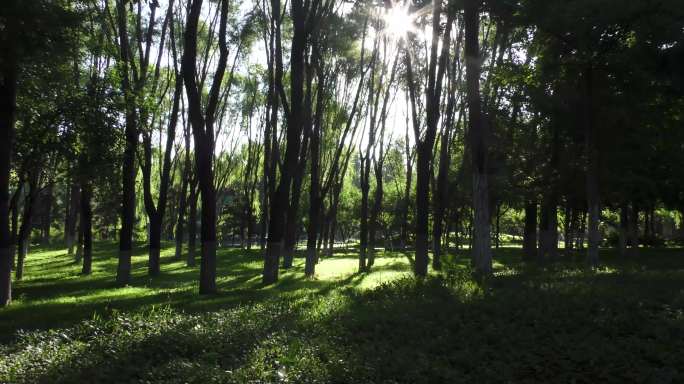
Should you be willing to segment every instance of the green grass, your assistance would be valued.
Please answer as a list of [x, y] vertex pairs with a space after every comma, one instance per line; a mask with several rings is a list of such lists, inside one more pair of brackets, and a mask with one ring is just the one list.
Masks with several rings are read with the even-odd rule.
[[[184, 260], [173, 259], [174, 249], [170, 242], [161, 252], [162, 274], [154, 279], [147, 275], [147, 251], [143, 244], [136, 248], [132, 261], [132, 279], [129, 286], [120, 288], [115, 283], [118, 249], [116, 243], [98, 242], [94, 249], [92, 274], [87, 276], [80, 275], [81, 267], [73, 262], [73, 256], [68, 256], [63, 248], [35, 248], [27, 258], [23, 280], [14, 284], [14, 300], [11, 306], [3, 310], [0, 320], [0, 334], [6, 339], [15, 329], [36, 329], [66, 326], [87, 318], [114, 310], [126, 310], [148, 308], [168, 305], [188, 311], [204, 311], [260, 301], [274, 296], [274, 290], [279, 295], [299, 295], [310, 292], [328, 292], [341, 286], [347, 287], [368, 288], [404, 275], [410, 271], [408, 258], [404, 254], [396, 253], [379, 258], [371, 273], [363, 274], [356, 273], [358, 264], [357, 254], [337, 251], [333, 258], [324, 260], [318, 265], [316, 279], [305, 279], [303, 275], [303, 258], [296, 258], [292, 269], [281, 272], [280, 280], [275, 286], [263, 287], [261, 283], [262, 260], [258, 249], [246, 250], [227, 248], [218, 250], [217, 285], [220, 293], [209, 296], [198, 296], [199, 266], [187, 268]], [[36, 310], [46, 315], [37, 317]]]
[[317, 265], [317, 279], [304, 279], [300, 258], [275, 286], [263, 287], [260, 283], [261, 262], [258, 251], [219, 250], [219, 294], [210, 296], [196, 295], [198, 270], [173, 259], [170, 247], [162, 253], [162, 275], [151, 280], [146, 276], [145, 251], [141, 247], [134, 258], [134, 279], [129, 287], [115, 288], [113, 280], [116, 263], [116, 245], [98, 242], [92, 276], [79, 276], [79, 269], [62, 250], [37, 250], [27, 258], [26, 279], [14, 286], [18, 299], [11, 307], [0, 310], [0, 328], [5, 342], [0, 345], [0, 382], [38, 383], [110, 382], [347, 383], [574, 382], [578, 383], [623, 382], [675, 383], [684, 381], [684, 254], [680, 249], [644, 250], [638, 259], [624, 260], [606, 249], [601, 254], [604, 265], [599, 271], [586, 271], [581, 254], [544, 266], [526, 265], [521, 261], [519, 249], [505, 248], [495, 251], [495, 277], [479, 285], [470, 278], [466, 254], [449, 255], [444, 273], [417, 281], [409, 275], [411, 254], [383, 253], [371, 273], [356, 274], [356, 254], [341, 251]]

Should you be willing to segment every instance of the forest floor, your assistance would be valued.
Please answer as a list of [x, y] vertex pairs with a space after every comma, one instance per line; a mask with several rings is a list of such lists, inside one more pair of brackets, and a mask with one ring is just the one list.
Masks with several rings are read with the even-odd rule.
[[129, 287], [117, 288], [114, 282], [117, 252], [115, 243], [96, 242], [91, 276], [80, 276], [80, 268], [61, 248], [36, 249], [28, 256], [24, 280], [14, 284], [15, 303], [0, 311], [0, 383], [113, 382], [343, 383], [576, 382], [641, 382], [664, 383], [684, 382], [684, 263], [684, 249], [642, 249], [638, 258], [622, 259], [609, 250], [601, 251], [603, 266], [597, 271], [587, 271], [581, 255], [564, 256], [560, 261], [542, 266], [523, 264], [519, 248], [504, 248], [495, 251], [495, 277], [479, 284], [472, 280], [465, 253], [448, 255], [443, 272], [418, 281], [410, 276], [411, 253], [381, 252], [371, 273], [357, 273], [356, 253], [341, 251], [317, 265], [317, 279], [303, 278], [303, 260], [297, 257], [294, 268], [283, 273], [278, 284], [265, 288], [260, 284], [261, 260], [259, 250], [221, 249], [218, 254], [218, 295], [197, 296], [198, 267], [186, 268], [183, 261], [174, 260], [171, 244], [162, 253], [162, 275], [152, 278], [147, 277], [145, 247], [139, 247], [133, 261], [133, 278]]

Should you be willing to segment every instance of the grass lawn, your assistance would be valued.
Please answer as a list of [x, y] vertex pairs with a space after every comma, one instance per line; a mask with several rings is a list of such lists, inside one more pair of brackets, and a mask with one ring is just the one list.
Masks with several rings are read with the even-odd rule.
[[117, 249], [115, 244], [100, 242], [95, 247], [92, 276], [79, 276], [80, 269], [62, 249], [36, 249], [28, 256], [24, 280], [15, 284], [15, 300], [10, 307], [0, 310], [0, 383], [106, 382], [349, 383], [570, 382], [581, 383], [614, 382], [684, 383], [684, 251], [677, 249], [643, 250], [639, 259], [623, 260], [607, 250], [602, 252], [603, 267], [597, 272], [586, 271], [580, 255], [541, 267], [522, 264], [519, 249], [504, 248], [495, 252], [496, 276], [480, 285], [471, 281], [466, 254], [449, 255], [444, 272], [420, 281], [410, 277], [410, 253], [381, 253], [371, 273], [358, 274], [356, 254], [341, 251], [317, 265], [317, 279], [304, 279], [302, 258], [274, 286], [261, 287], [261, 261], [258, 250], [221, 249], [218, 254], [218, 295], [197, 296], [198, 268], [186, 268], [183, 261], [174, 261], [172, 245], [162, 251], [162, 275], [153, 279], [146, 276], [146, 250], [141, 246], [133, 259], [133, 279], [129, 287], [117, 288], [114, 283]]

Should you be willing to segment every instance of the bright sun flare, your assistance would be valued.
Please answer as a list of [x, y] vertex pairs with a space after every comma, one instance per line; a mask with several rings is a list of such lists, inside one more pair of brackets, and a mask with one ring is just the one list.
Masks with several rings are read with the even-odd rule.
[[407, 4], [395, 4], [393, 7], [386, 11], [383, 17], [385, 25], [385, 33], [391, 37], [396, 38], [403, 38], [406, 34], [414, 29], [414, 17], [409, 12], [409, 8]]

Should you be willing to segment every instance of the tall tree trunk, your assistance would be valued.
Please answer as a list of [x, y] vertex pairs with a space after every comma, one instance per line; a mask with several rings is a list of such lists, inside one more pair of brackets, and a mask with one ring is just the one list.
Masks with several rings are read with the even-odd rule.
[[67, 224], [65, 227], [65, 231], [66, 243], [68, 255], [73, 255], [74, 251], [74, 245], [76, 240], [77, 234], [76, 232], [80, 205], [80, 188], [78, 182], [74, 181], [69, 186], [70, 191], [69, 194], [69, 210], [67, 214]]
[[82, 186], [81, 199], [81, 228], [83, 240], [83, 257], [82, 274], [89, 275], [92, 270], [92, 210], [91, 206], [92, 192], [92, 187], [89, 181], [83, 180], [81, 184]]
[[629, 214], [627, 205], [624, 203], [620, 205], [619, 214], [618, 240], [618, 247], [619, 255], [623, 257], [627, 256], [628, 236], [628, 227], [629, 229], [628, 218]]
[[[304, 121], [304, 74], [307, 33], [306, 22], [307, 12], [303, 0], [291, 0], [291, 9], [293, 31], [290, 58], [290, 92], [289, 109], [286, 113], [287, 126], [286, 131], [286, 145], [284, 166], [281, 168], [280, 181], [271, 206], [269, 229], [269, 236], [265, 258], [262, 280], [265, 285], [274, 284], [278, 279], [278, 267], [280, 256], [283, 250], [286, 220], [286, 215], [290, 200], [290, 192], [292, 185], [292, 178], [296, 174], [299, 163], [301, 132]], [[272, 17], [279, 18], [280, 10], [280, 1], [272, 0]], [[278, 74], [276, 81], [279, 85], [281, 95], [285, 95], [282, 85], [282, 71]], [[282, 55], [276, 52], [276, 60], [282, 64]], [[277, 32], [279, 37], [280, 29], [280, 23], [278, 21]], [[283, 104], [287, 103], [283, 99]]]
[[628, 215], [628, 241], [630, 246], [629, 253], [628, 253], [630, 257], [634, 257], [638, 256], [639, 244], [639, 231], [638, 227], [639, 219], [639, 211], [638, 207], [636, 203], [632, 202], [630, 211]]
[[558, 233], [557, 205], [554, 191], [550, 191], [543, 199], [541, 207], [539, 231], [539, 261], [545, 261], [555, 259], [557, 255]]
[[199, 290], [200, 294], [208, 294], [216, 292], [216, 221], [217, 217], [213, 162], [214, 150], [214, 123], [222, 82], [226, 68], [228, 53], [226, 37], [229, 5], [227, 0], [220, 0], [220, 22], [218, 34], [219, 46], [219, 55], [217, 67], [209, 93], [206, 108], [203, 113], [201, 95], [196, 79], [197, 71], [197, 44], [198, 26], [202, 5], [202, 0], [193, 0], [190, 6], [185, 33], [185, 47], [182, 66], [182, 72], [186, 90], [188, 96], [189, 118], [192, 128], [195, 147], [196, 174], [198, 179], [201, 196], [202, 209], [201, 214], [201, 243], [200, 285]]
[[130, 52], [127, 30], [128, 24], [125, 0], [117, 0], [116, 4], [119, 35], [122, 88], [125, 104], [125, 147], [122, 165], [122, 203], [121, 226], [119, 244], [119, 255], [116, 280], [119, 285], [126, 285], [130, 281], [133, 232], [135, 221], [135, 184], [137, 169], [135, 161], [138, 139], [136, 104], [129, 78]]
[[586, 183], [587, 193], [588, 219], [588, 237], [587, 260], [590, 266], [594, 268], [598, 266], [599, 260], [598, 248], [600, 243], [599, 223], [600, 215], [600, 203], [598, 165], [598, 155], [597, 134], [596, 132], [597, 126], [594, 122], [593, 102], [593, 71], [590, 66], [585, 72], [586, 99], [585, 102], [585, 124], [586, 134], [585, 134], [587, 157], [587, 179]]
[[[302, 170], [297, 170], [292, 180], [292, 190], [291, 199], [287, 209], [285, 225], [285, 233], [283, 259], [283, 268], [287, 269], [292, 267], [298, 240], [299, 219], [298, 216], [303, 178], [303, 167]], [[304, 167], [303, 163], [301, 166]]]
[[17, 240], [17, 252], [18, 254], [15, 275], [16, 280], [21, 280], [23, 276], [24, 263], [28, 250], [29, 245], [35, 206], [38, 195], [38, 187], [40, 170], [34, 170], [29, 177], [28, 186], [29, 190], [25, 199], [22, 220]]
[[[185, 215], [187, 208], [188, 180], [188, 176], [186, 172], [189, 172], [188, 167], [184, 167], [182, 184], [180, 194], [180, 199], [177, 220], [176, 220], [175, 243], [175, 253], [174, 258], [178, 260], [182, 259], [182, 254], [183, 242], [185, 234]], [[189, 159], [189, 154], [185, 156]]]
[[524, 210], [525, 216], [523, 236], [523, 254], [526, 259], [531, 260], [535, 260], [537, 256], [537, 202], [534, 200], [526, 200]]
[[191, 185], [190, 190], [189, 204], [190, 206], [189, 210], [188, 227], [188, 247], [186, 263], [187, 267], [194, 267], [196, 264], [195, 256], [196, 254], [196, 241], [197, 219], [197, 211], [198, 193], [196, 185]]
[[564, 223], [564, 250], [566, 255], [569, 255], [573, 248], [574, 244], [574, 240], [573, 236], [574, 232], [574, 228], [573, 224], [576, 220], [575, 219], [575, 212], [572, 206], [570, 198], [566, 202], [564, 213], [565, 218]]
[[[5, 58], [0, 63], [0, 171], [0, 307], [11, 304], [11, 273], [13, 257], [11, 239], [9, 229], [9, 205], [10, 201], [9, 188], [11, 161], [11, 155], [13, 143], [16, 106], [17, 78], [17, 66], [15, 53], [10, 42], [10, 47], [5, 47], [3, 54]], [[12, 36], [11, 21], [2, 32]]]
[[495, 221], [495, 248], [499, 250], [500, 244], [500, 229], [501, 207], [501, 203], [499, 200], [496, 204]]
[[52, 218], [52, 209], [54, 197], [53, 195], [54, 189], [54, 184], [50, 183], [45, 189], [41, 201], [41, 206], [43, 210], [41, 220], [41, 245], [46, 246], [50, 244], [50, 233]]
[[[82, 213], [79, 208], [79, 217], [77, 227], [77, 236], [75, 245], [76, 249], [74, 259], [75, 264], [79, 264], [82, 262], [83, 252], [83, 245], [84, 241], [83, 230], [82, 230], [84, 223], [83, 224]], [[79, 206], [81, 198], [79, 193]]]
[[370, 165], [370, 159], [367, 157], [362, 159], [361, 164], [362, 162], [361, 171], [362, 172], [360, 185], [362, 194], [360, 218], [360, 226], [359, 241], [360, 245], [359, 254], [359, 271], [361, 272], [366, 270], [367, 264], [368, 232], [369, 193], [370, 187], [369, 181]]
[[17, 188], [12, 199], [11, 206], [11, 214], [12, 216], [11, 221], [10, 244], [11, 249], [10, 253], [11, 263], [11, 269], [16, 268], [16, 252], [17, 248], [16, 245], [18, 236], [19, 220], [19, 204], [24, 192], [23, 188], [21, 183]]
[[[383, 166], [382, 157], [384, 156], [381, 152], [379, 163], [374, 165], [374, 171], [376, 183], [374, 192], [373, 203], [371, 207], [368, 249], [368, 268], [370, 268], [374, 265], [375, 259], [375, 250], [377, 231], [380, 226], [379, 219], [382, 207], [382, 203], [384, 191], [383, 180], [383, 172], [382, 170]], [[384, 145], [381, 141], [380, 146]]]
[[482, 114], [480, 94], [480, 66], [481, 61], [479, 51], [479, 12], [480, 0], [465, 0], [465, 39], [467, 96], [469, 109], [469, 131], [472, 167], [473, 173], [473, 206], [474, 210], [473, 231], [472, 260], [475, 271], [480, 275], [490, 275], [492, 271], [492, 259], [490, 242], [489, 187], [487, 161], [487, 128]]
[[305, 265], [305, 276], [314, 276], [318, 255], [317, 241], [320, 233], [322, 205], [320, 187], [320, 142], [323, 114], [323, 110], [325, 106], [324, 99], [323, 89], [325, 82], [325, 78], [322, 67], [323, 63], [319, 62], [318, 56], [314, 56], [314, 63], [316, 70], [318, 89], [316, 97], [316, 106], [315, 119], [310, 137], [310, 177], [309, 200], [309, 221], [307, 231], [307, 245]]

